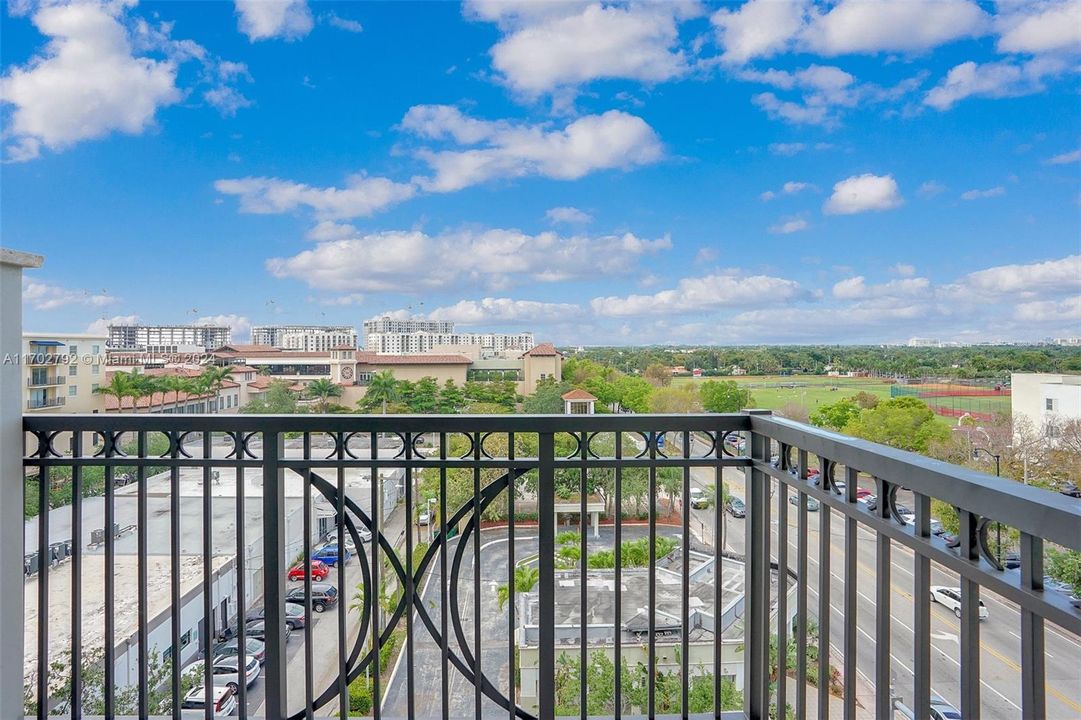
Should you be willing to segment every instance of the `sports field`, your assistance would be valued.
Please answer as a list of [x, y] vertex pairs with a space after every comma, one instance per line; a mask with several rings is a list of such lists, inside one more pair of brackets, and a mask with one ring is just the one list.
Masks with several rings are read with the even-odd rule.
[[747, 388], [751, 392], [754, 407], [774, 410], [778, 410], [790, 403], [802, 404], [811, 412], [820, 405], [829, 404], [862, 391], [870, 393], [881, 399], [890, 399], [890, 383], [867, 378], [854, 378], [811, 376], [732, 376], [730, 377], [700, 378], [682, 377], [673, 378], [673, 385], [693, 383], [697, 384], [707, 380], [732, 380]]

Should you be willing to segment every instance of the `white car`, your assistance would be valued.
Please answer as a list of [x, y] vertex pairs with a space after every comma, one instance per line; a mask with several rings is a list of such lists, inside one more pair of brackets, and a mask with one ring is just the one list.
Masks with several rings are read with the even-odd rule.
[[[243, 677], [246, 686], [250, 686], [260, 675], [260, 666], [258, 660], [253, 656], [249, 656], [242, 674], [238, 656], [219, 656], [212, 661], [212, 684], [227, 686], [235, 692], [239, 689], [240, 678]], [[184, 670], [184, 674], [193, 674], [196, 679], [196, 684], [201, 684], [204, 671], [204, 661], [199, 660], [187, 666]]]
[[[960, 588], [949, 587], [945, 586], [932, 586], [930, 589], [930, 597], [932, 602], [937, 602], [952, 610], [956, 617], [961, 618], [961, 592]], [[989, 616], [988, 611], [982, 600], [980, 600], [978, 614], [979, 620], [986, 620]]]
[[[213, 703], [213, 718], [223, 718], [236, 714], [238, 707], [237, 699], [232, 688], [227, 685], [214, 685], [212, 689]], [[201, 718], [205, 716], [206, 699], [204, 686], [202, 681], [187, 694], [182, 702], [181, 707], [183, 717]]]
[[702, 488], [696, 487], [691, 487], [689, 497], [690, 503], [693, 508], [709, 508], [709, 500]]
[[957, 709], [940, 696], [932, 694], [930, 708], [930, 715], [933, 720], [962, 720], [962, 715]]
[[417, 524], [422, 526], [426, 526], [430, 524], [431, 520], [431, 516], [429, 512], [423, 511], [418, 514], [417, 519]]

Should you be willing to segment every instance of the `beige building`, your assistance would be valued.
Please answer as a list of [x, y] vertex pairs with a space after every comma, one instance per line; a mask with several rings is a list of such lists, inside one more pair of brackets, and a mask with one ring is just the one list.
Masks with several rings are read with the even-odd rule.
[[95, 388], [106, 383], [106, 347], [107, 335], [80, 333], [61, 334], [51, 333], [23, 333], [22, 354], [18, 361], [23, 367], [24, 412], [65, 413], [95, 413], [105, 410], [104, 396], [94, 393]]
[[556, 382], [562, 382], [562, 373], [563, 355], [550, 343], [542, 343], [522, 354], [522, 380], [519, 384], [519, 394], [531, 394], [535, 392], [537, 383], [543, 380], [552, 379]]

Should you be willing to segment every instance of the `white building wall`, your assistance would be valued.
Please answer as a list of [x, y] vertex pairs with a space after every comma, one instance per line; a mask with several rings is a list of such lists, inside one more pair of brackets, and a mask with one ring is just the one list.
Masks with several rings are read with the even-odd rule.
[[1044, 432], [1053, 439], [1057, 428], [1062, 422], [1081, 419], [1081, 374], [1015, 373], [1011, 377], [1011, 408], [1015, 424], [1024, 417], [1039, 431]]

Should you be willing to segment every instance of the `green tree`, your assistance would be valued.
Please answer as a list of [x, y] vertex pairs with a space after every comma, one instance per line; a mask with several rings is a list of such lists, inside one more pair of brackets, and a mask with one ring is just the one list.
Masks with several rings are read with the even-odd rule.
[[722, 413], [738, 412], [744, 408], [749, 407], [753, 401], [750, 392], [734, 381], [718, 381], [710, 380], [702, 383], [699, 390], [703, 408], [709, 412]]
[[216, 412], [220, 412], [221, 408], [221, 404], [220, 393], [225, 383], [231, 379], [231, 369], [226, 366], [206, 366], [199, 378], [205, 388], [210, 392], [215, 403]]
[[945, 440], [950, 432], [949, 428], [937, 418], [931, 409], [918, 398], [910, 397], [898, 397], [878, 404], [875, 408], [863, 410], [845, 425], [844, 432], [868, 440], [911, 451], [925, 453], [932, 442]]
[[[514, 577], [514, 585], [515, 593], [521, 594], [531, 592], [539, 580], [539, 569], [530, 565], [520, 565], [515, 568]], [[509, 598], [509, 584], [504, 584], [497, 587], [497, 598], [500, 610], [502, 610]]]
[[116, 399], [118, 406], [118, 412], [122, 412], [123, 408], [123, 399], [127, 397], [134, 397], [136, 389], [132, 373], [121, 371], [116, 371], [109, 378], [109, 382], [98, 387], [92, 391], [96, 394], [110, 396]]
[[343, 391], [341, 387], [327, 378], [319, 378], [309, 383], [304, 390], [304, 395], [308, 398], [317, 400], [317, 408], [320, 413], [326, 413], [330, 404], [330, 399], [342, 397]]
[[564, 412], [564, 402], [561, 396], [571, 389], [569, 383], [563, 382], [557, 383], [554, 379], [548, 378], [538, 382], [534, 394], [524, 398], [522, 404], [523, 412], [530, 414], [558, 414]]
[[387, 412], [388, 404], [399, 400], [398, 385], [391, 370], [382, 370], [372, 376], [365, 394], [358, 404], [363, 410], [370, 412], [374, 407], [381, 406], [383, 415]]
[[253, 400], [239, 410], [247, 414], [295, 414], [300, 411], [297, 393], [293, 391], [289, 382], [284, 380], [276, 379], [271, 381], [265, 394], [265, 399], [259, 399]]
[[[194, 389], [194, 384], [191, 379], [183, 375], [166, 375], [157, 378], [161, 392], [165, 393], [170, 392], [174, 393], [173, 411], [174, 413], [179, 409], [180, 403], [180, 394], [183, 393], [189, 395], [193, 393]], [[163, 394], [163, 403], [165, 402]]]
[[448, 379], [439, 391], [436, 412], [443, 414], [455, 414], [460, 413], [466, 404], [466, 400], [464, 390], [456, 386], [452, 379]]
[[810, 414], [810, 421], [813, 425], [840, 431], [844, 429], [847, 425], [859, 416], [861, 410], [859, 405], [851, 398], [844, 398], [834, 403], [820, 406]]
[[666, 366], [660, 363], [652, 363], [645, 368], [641, 376], [656, 387], [667, 387], [671, 385], [672, 377], [671, 370]]
[[617, 394], [617, 402], [624, 408], [636, 413], [644, 413], [649, 411], [650, 398], [654, 387], [645, 379], [629, 376], [623, 376], [616, 379], [613, 384]]

